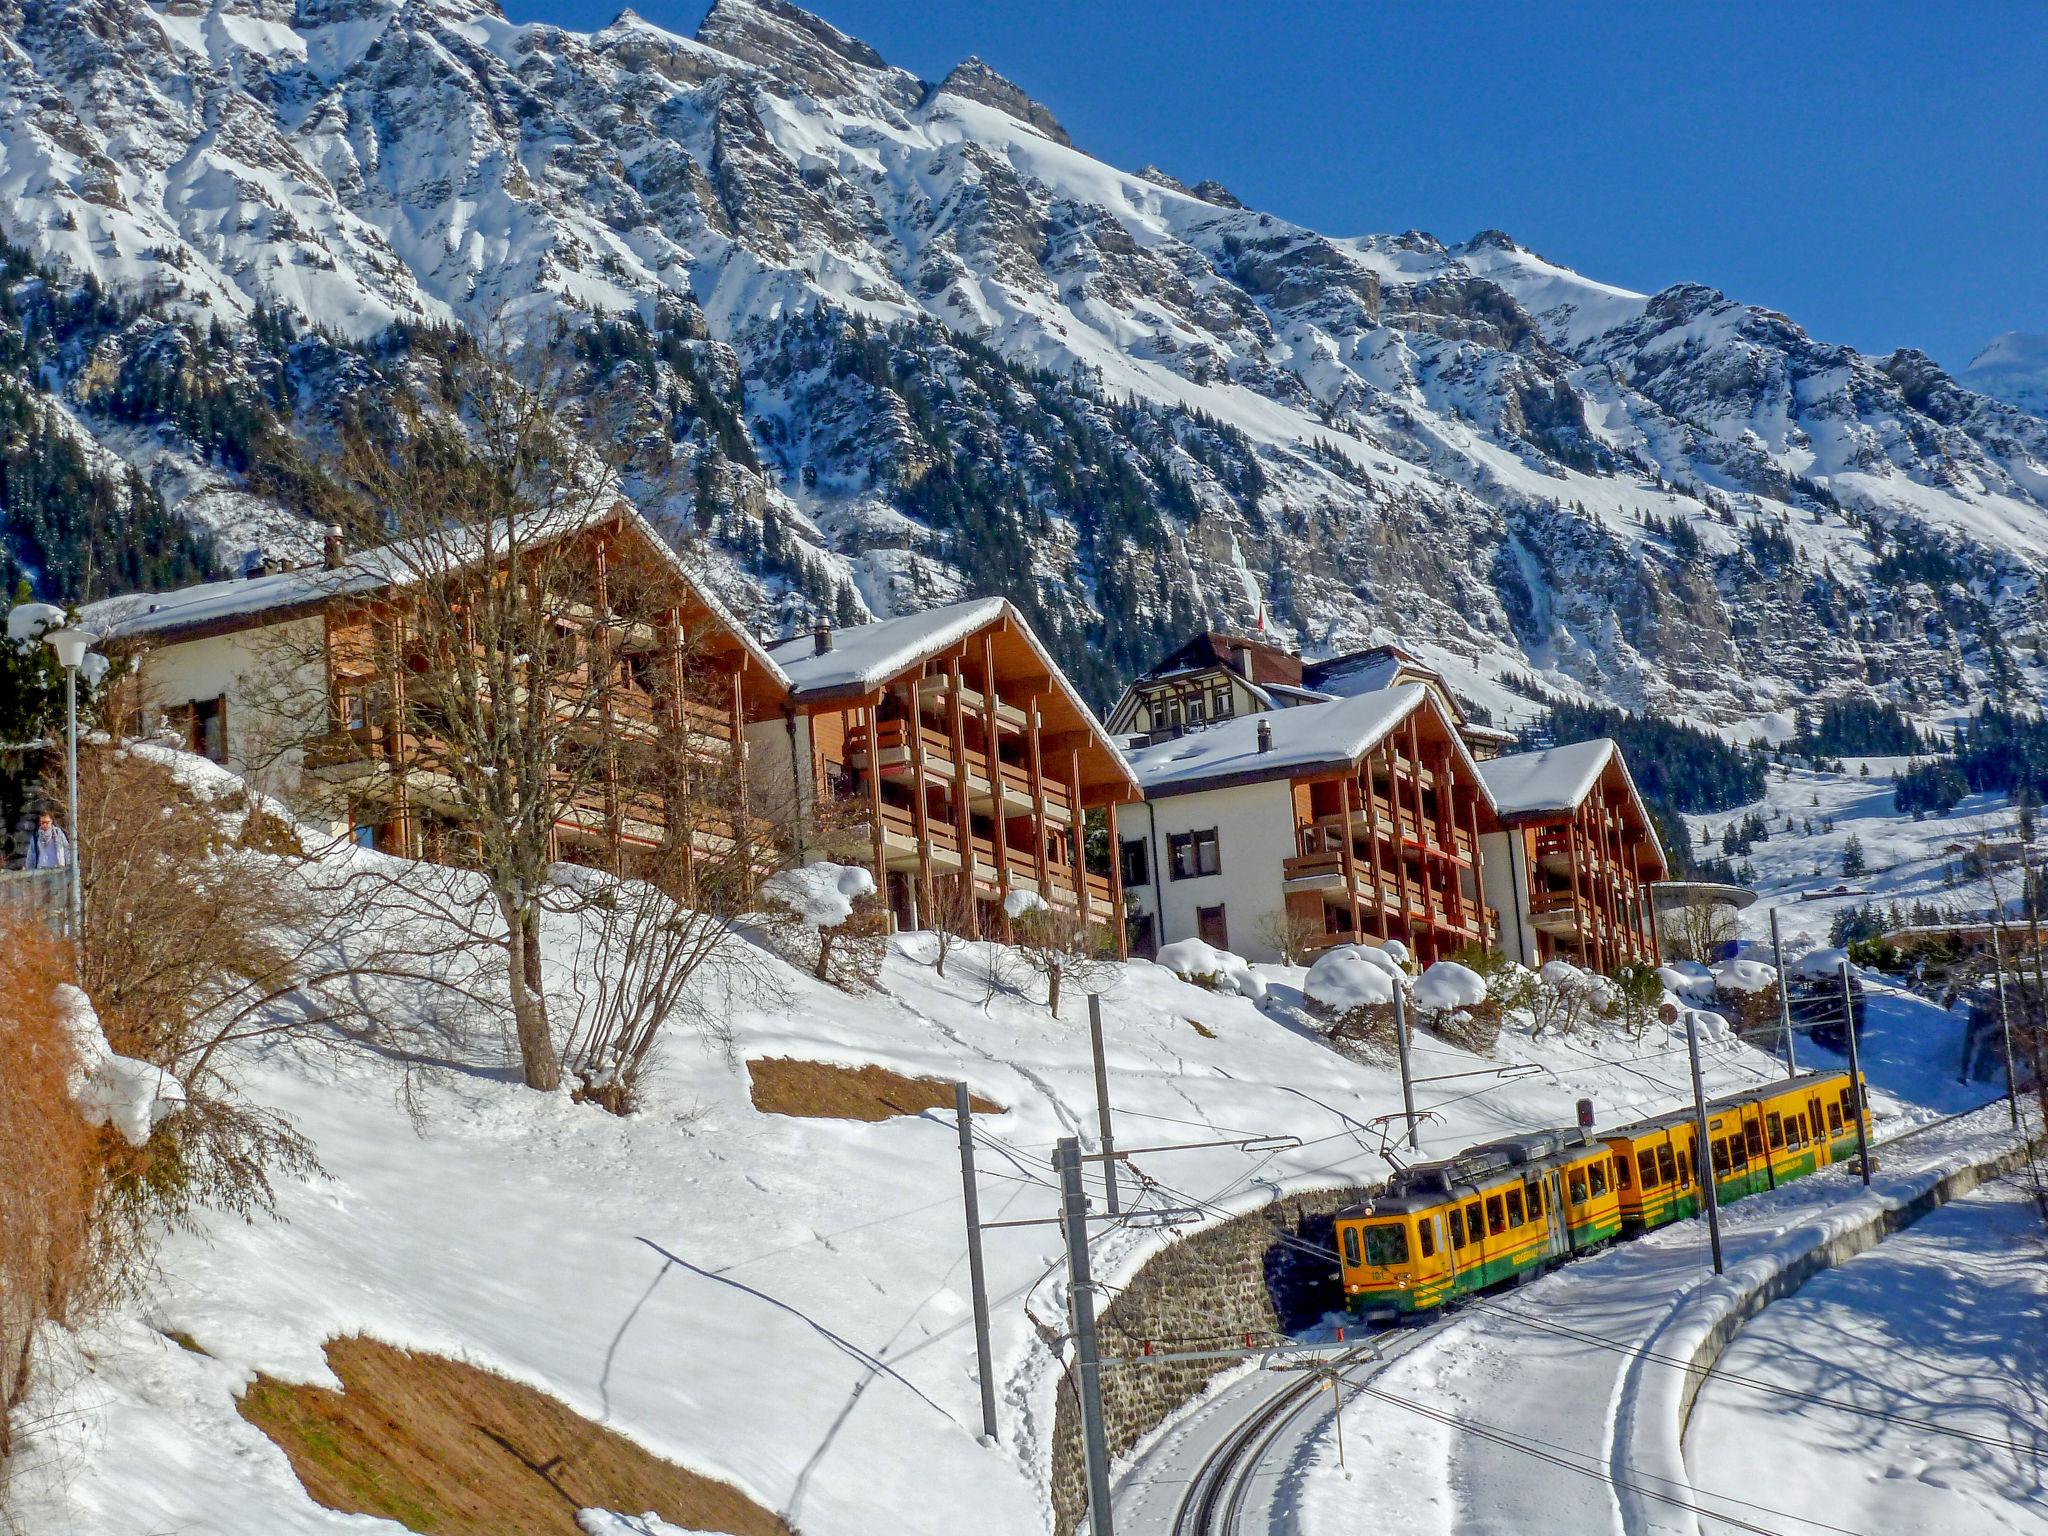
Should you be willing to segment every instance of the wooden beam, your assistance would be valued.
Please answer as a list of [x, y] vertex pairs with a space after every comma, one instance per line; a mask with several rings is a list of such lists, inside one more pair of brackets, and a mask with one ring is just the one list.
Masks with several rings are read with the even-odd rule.
[[1363, 936], [1359, 899], [1356, 887], [1356, 864], [1351, 821], [1352, 799], [1349, 775], [1339, 780], [1340, 798], [1340, 865], [1345, 885], [1351, 933], [1354, 943]]
[[1077, 909], [1084, 924], [1090, 919], [1090, 905], [1085, 856], [1085, 828], [1083, 815], [1080, 808], [1080, 777], [1078, 748], [1069, 753], [1070, 787], [1075, 808], [1071, 825]]
[[1578, 932], [1581, 962], [1597, 967], [1594, 959], [1581, 892], [1578, 819], [1575, 810], [1566, 822], [1567, 840], [1574, 916]]
[[948, 662], [948, 719], [954, 766], [953, 807], [956, 832], [959, 841], [962, 876], [970, 915], [969, 926], [975, 937], [982, 937], [975, 881], [975, 863], [962, 704], [962, 673], [960, 656], [956, 655]]
[[1389, 798], [1393, 823], [1392, 847], [1400, 906], [1403, 936], [1412, 944], [1415, 936], [1406, 859], [1404, 817], [1399, 758], [1390, 738], [1384, 748], [1387, 757]]
[[999, 927], [1006, 941], [1010, 935], [1010, 921], [1007, 904], [1010, 887], [1010, 873], [1007, 855], [1007, 831], [997, 710], [998, 705], [994, 662], [993, 631], [985, 631], [982, 637], [982, 713], [987, 776], [991, 793], [992, 844], [996, 866], [999, 909]]
[[878, 689], [866, 707], [868, 754], [868, 777], [875, 879], [878, 893], [885, 906], [888, 901], [885, 835], [882, 808], [879, 727], [879, 704], [883, 695]]
[[[1034, 692], [1028, 700], [1028, 768], [1034, 807], [1033, 852], [1041, 898], [1050, 901], [1050, 880], [1047, 842], [1048, 830], [1041, 745], [1042, 718], [1039, 695]], [[1078, 816], [1080, 807], [1070, 807], [1071, 813]]]
[[929, 791], [925, 763], [925, 749], [918, 678], [912, 678], [907, 686], [910, 703], [910, 744], [914, 798], [913, 825], [917, 848], [917, 885], [921, 924], [927, 928], [932, 927], [934, 906], [931, 865], [931, 846], [928, 799]]
[[1110, 866], [1111, 899], [1116, 951], [1119, 960], [1127, 960], [1129, 956], [1125, 896], [1121, 874], [1122, 861], [1116, 802], [1111, 802], [1106, 808], [1106, 817], [1108, 840], [1111, 853]]
[[1378, 821], [1378, 798], [1373, 783], [1370, 754], [1361, 763], [1358, 772], [1368, 830], [1368, 852], [1373, 894], [1372, 903], [1379, 938], [1384, 942], [1390, 935]]

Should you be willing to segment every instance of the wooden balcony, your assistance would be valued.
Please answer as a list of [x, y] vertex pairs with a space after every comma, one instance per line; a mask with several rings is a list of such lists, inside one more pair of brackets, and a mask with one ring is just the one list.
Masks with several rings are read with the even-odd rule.
[[[1402, 847], [1468, 866], [1474, 858], [1473, 840], [1469, 830], [1453, 826], [1449, 846], [1445, 847], [1438, 821], [1433, 817], [1416, 818], [1412, 808], [1403, 806], [1401, 822]], [[1392, 808], [1386, 798], [1374, 795], [1371, 806], [1354, 806], [1349, 819], [1354, 845], [1375, 835], [1391, 844], [1396, 831]], [[1303, 853], [1337, 850], [1342, 845], [1346, 818], [1340, 813], [1318, 817], [1312, 823], [1297, 824], [1298, 845]]]
[[[950, 721], [951, 678], [948, 674], [923, 678], [916, 684], [916, 691], [920, 714]], [[999, 733], [1021, 735], [1028, 729], [1028, 718], [1024, 710], [1014, 705], [1001, 702], [999, 697], [995, 714]], [[960, 688], [960, 702], [963, 713], [978, 731], [986, 716], [985, 694], [963, 681]]]
[[[876, 751], [872, 756], [883, 779], [908, 784], [917, 777], [913, 760], [914, 743], [922, 747], [926, 785], [950, 793], [957, 778], [953, 742], [948, 734], [923, 726], [914, 737], [909, 721], [883, 721], [876, 734]], [[1027, 767], [998, 759], [998, 779], [1001, 789], [1001, 813], [1007, 818], [1033, 815], [1036, 808]], [[986, 755], [971, 747], [964, 750], [969, 804], [973, 810], [993, 815], [995, 804]], [[1064, 785], [1045, 777], [1041, 782], [1047, 823], [1072, 824], [1071, 797]], [[866, 772], [871, 758], [866, 727], [851, 729], [845, 742], [848, 765]]]

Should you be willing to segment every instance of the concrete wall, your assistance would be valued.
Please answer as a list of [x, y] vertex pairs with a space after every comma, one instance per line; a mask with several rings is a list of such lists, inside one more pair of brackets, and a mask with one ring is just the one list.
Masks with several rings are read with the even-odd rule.
[[[1119, 833], [1124, 840], [1148, 840], [1152, 882], [1146, 887], [1126, 887], [1127, 908], [1152, 914], [1161, 945], [1198, 935], [1197, 908], [1221, 905], [1225, 908], [1230, 950], [1250, 960], [1277, 961], [1282, 957], [1271, 936], [1284, 910], [1284, 861], [1296, 852], [1294, 801], [1289, 781], [1285, 779], [1153, 799], [1119, 812]], [[1212, 829], [1218, 832], [1220, 873], [1174, 881], [1169, 875], [1168, 839], [1171, 834]]]
[[1538, 957], [1538, 935], [1530, 920], [1527, 863], [1527, 834], [1518, 828], [1481, 835], [1479, 852], [1485, 900], [1500, 916], [1499, 950], [1509, 957], [1534, 968]]

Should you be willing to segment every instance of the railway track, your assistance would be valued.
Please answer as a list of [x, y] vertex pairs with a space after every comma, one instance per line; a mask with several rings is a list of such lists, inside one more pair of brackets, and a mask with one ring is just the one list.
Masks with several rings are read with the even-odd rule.
[[[1199, 1468], [1179, 1506], [1172, 1525], [1173, 1536], [1234, 1536], [1253, 1474], [1274, 1445], [1300, 1415], [1314, 1407], [1331, 1371], [1340, 1373], [1368, 1361], [1384, 1363], [1434, 1330], [1427, 1328], [1387, 1330], [1312, 1369], [1303, 1368], [1301, 1379], [1278, 1393], [1239, 1423]], [[1399, 1341], [1390, 1351], [1388, 1341]]]

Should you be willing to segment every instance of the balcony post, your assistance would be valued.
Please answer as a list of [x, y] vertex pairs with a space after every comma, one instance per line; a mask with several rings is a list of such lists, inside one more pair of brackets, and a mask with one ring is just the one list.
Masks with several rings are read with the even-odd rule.
[[1082, 809], [1081, 782], [1078, 763], [1078, 747], [1070, 750], [1069, 783], [1075, 895], [1079, 915], [1084, 926], [1089, 920], [1091, 913], [1085, 857], [1085, 821]]
[[1033, 838], [1035, 865], [1041, 898], [1050, 901], [1050, 880], [1047, 841], [1048, 829], [1041, 744], [1042, 715], [1038, 694], [1030, 696], [1028, 713], [1029, 753], [1029, 773], [1034, 807], [1035, 821]]
[[1389, 800], [1392, 812], [1393, 828], [1392, 843], [1403, 933], [1414, 949], [1419, 950], [1413, 925], [1413, 903], [1410, 895], [1406, 853], [1405, 813], [1402, 801], [1400, 759], [1390, 736], [1385, 748], [1389, 772]]
[[1359, 899], [1356, 886], [1356, 865], [1351, 822], [1352, 804], [1350, 780], [1348, 775], [1340, 779], [1341, 866], [1345, 887], [1353, 943], [1363, 938]]
[[879, 705], [884, 694], [878, 689], [866, 706], [868, 753], [868, 777], [875, 881], [878, 893], [886, 909], [888, 901], [885, 832], [882, 811], [880, 747], [879, 732]]
[[1475, 905], [1475, 919], [1482, 946], [1494, 947], [1495, 941], [1487, 915], [1488, 911], [1483, 880], [1483, 862], [1479, 815], [1479, 793], [1476, 785], [1466, 798], [1471, 851], [1471, 865]]
[[1411, 767], [1415, 820], [1415, 838], [1417, 850], [1416, 870], [1425, 924], [1428, 930], [1428, 960], [1437, 959], [1436, 931], [1439, 914], [1432, 902], [1426, 823], [1424, 812], [1422, 776], [1423, 772], [1416, 710], [1411, 709], [1408, 718], [1408, 755]]
[[1119, 960], [1127, 960], [1129, 956], [1126, 906], [1121, 871], [1122, 865], [1116, 801], [1109, 801], [1105, 809], [1109, 847], [1111, 851], [1110, 872], [1112, 911], [1115, 936], [1116, 953]]
[[1368, 854], [1372, 885], [1372, 905], [1379, 937], [1383, 942], [1390, 936], [1378, 822], [1378, 802], [1372, 779], [1370, 752], [1362, 759], [1359, 770], [1361, 791], [1368, 832]]
[[1438, 843], [1446, 857], [1445, 878], [1448, 915], [1454, 927], [1461, 931], [1467, 927], [1462, 878], [1455, 844], [1457, 800], [1452, 769], [1453, 755], [1447, 742], [1439, 750], [1437, 758], [1437, 821]]
[[934, 904], [930, 856], [931, 850], [921, 691], [922, 678], [918, 677], [909, 682], [910, 710], [910, 748], [913, 788], [913, 833], [917, 846], [917, 873], [916, 880], [921, 923], [928, 928], [933, 925]]
[[1010, 939], [1010, 919], [1007, 902], [1010, 886], [1004, 785], [1002, 771], [993, 648], [993, 629], [982, 635], [982, 681], [985, 770], [990, 787], [991, 799], [992, 845], [996, 864], [999, 911], [999, 930], [1006, 942]]
[[1581, 961], [1597, 969], [1597, 962], [1586, 926], [1585, 908], [1582, 897], [1579, 864], [1579, 834], [1577, 813], [1575, 809], [1566, 823], [1568, 858], [1570, 870], [1574, 925], [1577, 931]]
[[957, 652], [948, 663], [948, 720], [954, 767], [953, 808], [961, 862], [961, 877], [964, 881], [972, 933], [977, 938], [982, 936], [976, 884], [976, 858], [974, 846], [961, 696], [962, 690], [961, 656]]

